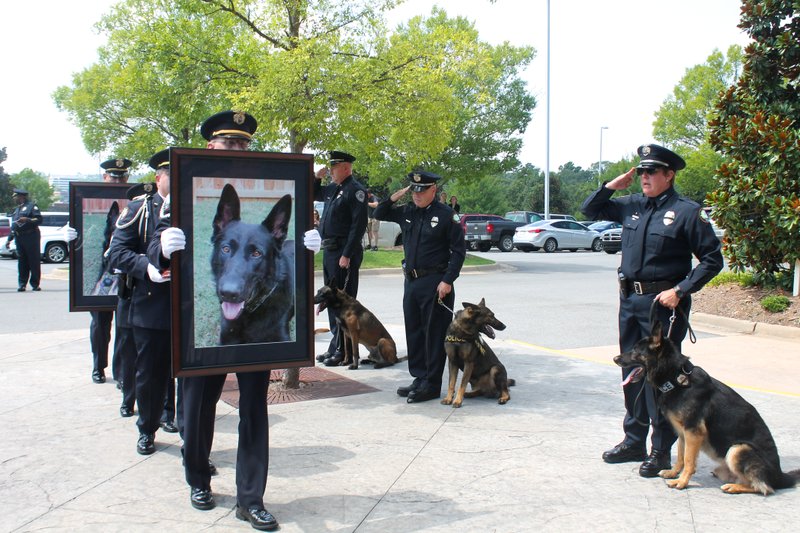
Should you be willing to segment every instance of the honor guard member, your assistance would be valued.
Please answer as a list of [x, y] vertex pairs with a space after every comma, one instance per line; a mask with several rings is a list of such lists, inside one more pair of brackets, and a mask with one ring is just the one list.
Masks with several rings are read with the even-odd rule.
[[[396, 222], [401, 226], [405, 257], [403, 268], [405, 277], [403, 307], [408, 353], [409, 372], [414, 379], [411, 385], [398, 388], [397, 394], [407, 398], [408, 403], [422, 402], [440, 397], [446, 355], [444, 344], [447, 328], [452, 319], [452, 310], [455, 298], [453, 284], [459, 275], [466, 255], [464, 235], [452, 209], [436, 199], [436, 184], [441, 176], [423, 171], [416, 171], [408, 175], [411, 185], [393, 193], [388, 199], [380, 202], [374, 213], [376, 219]], [[392, 206], [411, 190], [413, 203], [398, 206]]]
[[137, 444], [137, 452], [145, 456], [155, 452], [154, 437], [160, 423], [170, 369], [170, 298], [168, 281], [170, 272], [160, 270], [149, 262], [146, 255], [147, 245], [154, 233], [161, 215], [161, 210], [170, 189], [170, 178], [168, 162], [169, 152], [164, 150], [151, 157], [149, 165], [156, 170], [156, 182], [145, 189], [145, 194], [134, 198], [121, 213], [113, 236], [109, 254], [112, 265], [125, 273], [132, 281], [129, 317], [136, 348], [135, 373], [135, 393], [139, 411], [137, 424], [140, 434]]
[[[326, 285], [334, 278], [338, 287], [354, 298], [358, 292], [359, 270], [363, 257], [363, 250], [361, 242], [367, 226], [367, 192], [363, 185], [352, 177], [352, 164], [356, 157], [342, 151], [330, 151], [328, 166], [317, 171], [314, 186], [314, 200], [325, 202], [320, 224], [323, 254], [323, 278]], [[338, 366], [343, 360], [344, 339], [335, 320], [335, 314], [332, 309], [328, 309], [329, 321], [332, 338], [327, 352], [317, 356], [317, 360], [322, 362], [327, 366]], [[331, 175], [331, 183], [323, 187], [321, 179], [327, 174]]]
[[[723, 263], [719, 241], [714, 233], [706, 213], [699, 204], [677, 193], [674, 188], [676, 172], [685, 167], [685, 162], [679, 155], [659, 145], [649, 144], [638, 147], [640, 162], [638, 166], [604, 184], [584, 201], [581, 212], [591, 219], [616, 221], [623, 225], [621, 265], [619, 269], [620, 292], [619, 319], [620, 350], [623, 354], [651, 332], [651, 305], [655, 305], [657, 317], [678, 349], [687, 332], [692, 293], [698, 291], [722, 269]], [[626, 413], [623, 425], [625, 437], [621, 443], [603, 454], [603, 460], [609, 463], [644, 461], [638, 470], [642, 477], [656, 477], [659, 471], [670, 468], [671, 446], [677, 438], [668, 420], [658, 410], [656, 397], [669, 391], [656, 391], [645, 379], [632, 383], [632, 369], [622, 369]], [[613, 193], [631, 187], [635, 174], [640, 176], [642, 192], [612, 199]], [[648, 427], [653, 427], [651, 454], [646, 455]], [[692, 255], [699, 261], [692, 269]]]
[[39, 226], [42, 222], [42, 215], [37, 205], [28, 198], [28, 191], [23, 189], [15, 188], [12, 196], [17, 205], [12, 214], [11, 231], [5, 245], [8, 250], [11, 241], [16, 241], [16, 250], [18, 262], [18, 292], [24, 292], [29, 281], [33, 291], [40, 291], [41, 266], [40, 235]]
[[[239, 437], [236, 464], [236, 518], [250, 522], [253, 528], [261, 530], [277, 530], [278, 523], [274, 516], [265, 509], [263, 500], [267, 481], [269, 461], [269, 428], [267, 402], [269, 371], [236, 373], [239, 391]], [[197, 510], [210, 510], [216, 506], [210, 486], [213, 465], [209, 461], [213, 440], [216, 408], [226, 379], [226, 374], [187, 377], [182, 379], [183, 397], [183, 411], [184, 463], [186, 480], [190, 487], [190, 503]], [[255, 118], [244, 112], [224, 111], [209, 118], [201, 125], [200, 132], [207, 141], [207, 148], [219, 150], [247, 150], [257, 126]], [[172, 253], [185, 249], [185, 235], [180, 228], [170, 226], [170, 221], [165, 218], [160, 224], [156, 236], [147, 251], [150, 261], [164, 268], [169, 267]]]
[[[94, 383], [102, 383], [106, 382], [105, 369], [108, 365], [108, 348], [111, 336], [111, 327], [114, 316], [114, 311], [90, 311], [91, 318], [90, 327], [90, 341], [93, 357], [93, 366], [92, 379]], [[129, 176], [129, 167], [133, 164], [129, 159], [108, 159], [99, 166], [104, 169], [103, 182], [108, 183], [126, 183]], [[115, 380], [119, 383], [121, 379], [121, 363], [116, 355], [115, 347], [115, 356], [112, 362], [112, 374]], [[108, 243], [103, 243], [104, 265], [107, 261], [106, 256]], [[112, 220], [112, 228], [116, 220]]]

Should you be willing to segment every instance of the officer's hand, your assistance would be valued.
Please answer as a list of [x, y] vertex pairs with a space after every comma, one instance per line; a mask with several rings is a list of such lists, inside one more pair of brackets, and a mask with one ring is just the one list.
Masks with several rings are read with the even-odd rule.
[[78, 235], [77, 231], [73, 228], [67, 225], [62, 228], [63, 232], [63, 237], [68, 243], [76, 239], [77, 239]]
[[633, 184], [635, 173], [635, 167], [631, 167], [631, 169], [625, 173], [606, 183], [605, 187], [612, 190], [623, 190], [629, 188]]
[[315, 176], [316, 179], [322, 179], [328, 175], [328, 168], [326, 167], [322, 167], [322, 168], [316, 171]]
[[319, 232], [315, 229], [307, 231], [304, 235], [304, 245], [307, 249], [312, 251], [316, 254], [320, 250], [321, 244], [321, 238]]
[[391, 195], [391, 200], [392, 202], [396, 202], [406, 194], [409, 190], [410, 189], [410, 185], [397, 191]]
[[179, 228], [171, 227], [164, 230], [161, 234], [162, 255], [169, 260], [173, 252], [185, 249], [186, 242], [185, 233]]
[[162, 283], [170, 280], [170, 278], [168, 269], [164, 275], [152, 264], [148, 263], [147, 270], [148, 276], [150, 280], [156, 283]]
[[338, 261], [339, 266], [341, 269], [345, 269], [349, 268], [350, 262], [350, 257], [340, 256], [339, 263]]
[[437, 291], [439, 299], [444, 299], [452, 290], [452, 285], [442, 281], [437, 287]]
[[656, 297], [655, 300], [665, 307], [669, 309], [674, 309], [679, 305], [680, 299], [677, 295], [674, 289], [669, 289], [659, 293]]

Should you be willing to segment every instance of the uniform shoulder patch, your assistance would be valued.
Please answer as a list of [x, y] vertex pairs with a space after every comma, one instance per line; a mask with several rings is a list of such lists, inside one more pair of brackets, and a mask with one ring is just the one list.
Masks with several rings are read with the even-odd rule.
[[355, 194], [355, 196], [358, 201], [363, 203], [365, 200], [366, 194], [365, 196], [365, 191], [361, 190], [358, 190]]

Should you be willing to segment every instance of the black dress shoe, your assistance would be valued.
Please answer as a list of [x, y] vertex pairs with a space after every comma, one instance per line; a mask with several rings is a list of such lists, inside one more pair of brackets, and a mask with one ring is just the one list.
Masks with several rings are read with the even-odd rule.
[[326, 351], [326, 352], [323, 353], [316, 356], [316, 361], [319, 362], [324, 362], [324, 360], [330, 357], [330, 353]]
[[402, 397], [407, 397], [411, 391], [415, 390], [420, 386], [422, 382], [422, 378], [415, 378], [411, 384], [407, 386], [402, 386], [397, 389], [397, 394]]
[[137, 453], [144, 455], [149, 455], [155, 452], [154, 435], [150, 434], [141, 434], [137, 442]]
[[271, 531], [278, 528], [278, 523], [274, 516], [265, 509], [256, 507], [251, 507], [246, 510], [237, 505], [236, 510], [236, 517], [241, 520], [248, 521], [254, 529], [266, 531]]
[[671, 468], [670, 457], [670, 450], [659, 450], [653, 449], [639, 468], [639, 472], [640, 476], [648, 478], [657, 477], [659, 472], [663, 470], [667, 470]]
[[627, 444], [623, 442], [602, 454], [602, 459], [608, 463], [618, 463], [643, 461], [646, 456], [645, 448], [640, 445]]
[[179, 431], [176, 425], [172, 422], [161, 422], [160, 426], [165, 432], [170, 433], [176, 433]]
[[206, 489], [191, 487], [190, 494], [190, 500], [191, 504], [195, 509], [202, 510], [209, 510], [215, 508], [215, 502], [212, 493], [210, 489]]
[[36, 292], [41, 291], [41, 288], [38, 286], [32, 288], [32, 291]]
[[105, 378], [104, 372], [101, 370], [94, 370], [92, 374], [92, 378], [93, 382], [98, 384], [105, 383], [106, 379]]
[[208, 461], [209, 467], [209, 472], [211, 476], [215, 476], [219, 474], [217, 468], [214, 463], [210, 460]]
[[342, 362], [344, 358], [342, 353], [338, 352], [332, 356], [325, 359], [323, 363], [326, 366], [339, 366], [341, 362]]
[[428, 388], [420, 388], [409, 392], [407, 398], [407, 403], [417, 403], [427, 401], [434, 399], [438, 399], [440, 396], [440, 391], [434, 389]]
[[124, 406], [121, 406], [119, 411], [121, 417], [125, 417], [125, 418], [133, 416], [134, 412], [132, 408], [129, 408], [123, 405]]
[[25, 292], [26, 290], [27, 289], [23, 286], [19, 287], [18, 286], [17, 292]]

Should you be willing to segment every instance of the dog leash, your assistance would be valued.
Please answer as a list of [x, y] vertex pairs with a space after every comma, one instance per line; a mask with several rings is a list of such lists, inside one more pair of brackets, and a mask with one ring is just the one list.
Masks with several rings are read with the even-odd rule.
[[445, 304], [441, 298], [437, 296], [437, 303], [446, 309], [453, 315], [455, 315], [455, 312]]

